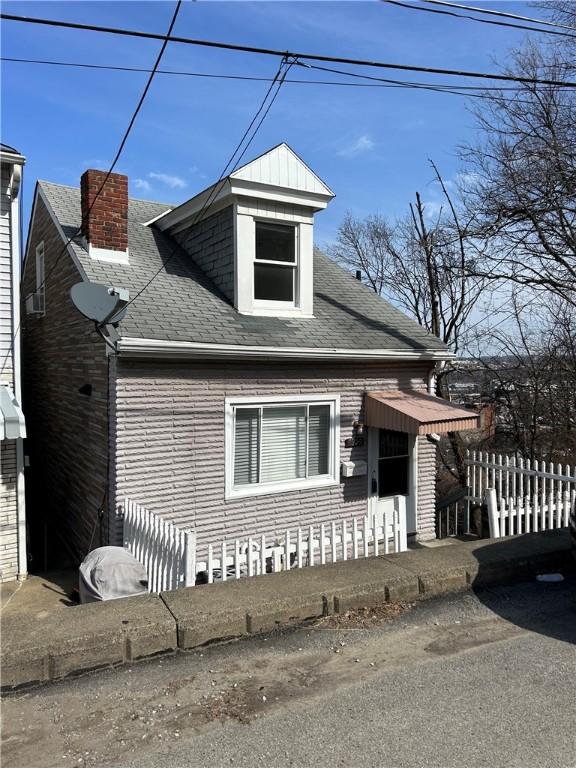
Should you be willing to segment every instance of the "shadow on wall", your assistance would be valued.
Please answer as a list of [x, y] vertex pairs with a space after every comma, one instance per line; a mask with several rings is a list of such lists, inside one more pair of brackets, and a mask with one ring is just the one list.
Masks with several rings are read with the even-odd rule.
[[[544, 533], [526, 534], [520, 538], [504, 539], [473, 551], [478, 563], [478, 574], [471, 584], [478, 600], [500, 618], [526, 630], [576, 645], [576, 560], [570, 549], [568, 532], [565, 528]], [[512, 600], [512, 587], [493, 586], [499, 581], [508, 583], [524, 582], [528, 585], [519, 598], [516, 589]], [[565, 578], [556, 582], [540, 582], [536, 577], [543, 574], [560, 574]], [[540, 544], [538, 555], [533, 555], [536, 537]]]

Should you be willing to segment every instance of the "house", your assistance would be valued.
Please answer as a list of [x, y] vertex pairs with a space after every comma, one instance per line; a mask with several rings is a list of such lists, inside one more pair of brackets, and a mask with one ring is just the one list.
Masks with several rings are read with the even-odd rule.
[[23, 167], [26, 159], [14, 148], [0, 143], [0, 390], [0, 582], [25, 578], [27, 573], [26, 525], [24, 483], [24, 462], [23, 439], [26, 435], [24, 418], [21, 408], [20, 327], [20, 227], [21, 223], [20, 196]]
[[[313, 248], [314, 221], [334, 194], [286, 144], [280, 144], [178, 207], [128, 198], [128, 178], [111, 173], [100, 195], [96, 196], [106, 177], [102, 171], [86, 170], [79, 189], [45, 182], [37, 184], [24, 269], [24, 291], [43, 294], [24, 320], [25, 402], [30, 436], [30, 486], [39, 539], [59, 536], [73, 562], [80, 560], [93, 545], [121, 542], [121, 521], [116, 510], [126, 496], [184, 527], [195, 527], [199, 545], [227, 537], [279, 533], [287, 528], [366, 514], [375, 517], [395, 501], [402, 504], [407, 532], [423, 539], [434, 537], [434, 532], [435, 433], [476, 425], [476, 417], [429, 394], [435, 364], [452, 356], [442, 343]], [[122, 319], [97, 330], [71, 303], [70, 289], [82, 280], [129, 291], [130, 302]]]

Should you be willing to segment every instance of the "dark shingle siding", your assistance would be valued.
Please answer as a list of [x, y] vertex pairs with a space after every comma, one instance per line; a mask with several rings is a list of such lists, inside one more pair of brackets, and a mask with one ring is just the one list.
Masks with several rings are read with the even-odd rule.
[[234, 303], [234, 209], [232, 205], [204, 219], [192, 227], [176, 234], [174, 238], [185, 251], [232, 304]]
[[[128, 225], [130, 266], [94, 261], [78, 242], [73, 246], [89, 280], [128, 288], [132, 297], [154, 276], [152, 283], [130, 307], [119, 329], [122, 336], [215, 344], [343, 349], [383, 349], [393, 351], [445, 350], [443, 342], [428, 333], [414, 321], [375, 294], [321, 253], [316, 252], [314, 260], [314, 319], [252, 317], [239, 314], [226, 297], [175, 240], [144, 224], [168, 210], [171, 206], [130, 199]], [[66, 234], [71, 234], [80, 221], [80, 196], [79, 189], [41, 182], [41, 186]], [[164, 261], [165, 267], [154, 277]]]

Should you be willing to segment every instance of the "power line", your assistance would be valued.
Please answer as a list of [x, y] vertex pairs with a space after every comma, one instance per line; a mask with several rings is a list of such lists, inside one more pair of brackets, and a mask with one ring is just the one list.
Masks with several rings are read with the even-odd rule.
[[[170, 42], [227, 50], [302, 60], [319, 61], [370, 67], [463, 77], [535, 84], [576, 87], [576, 82], [534, 78], [517, 75], [509, 75], [462, 70], [457, 70], [402, 64], [397, 64], [375, 61], [281, 50], [175, 36], [167, 36]], [[110, 27], [0, 13], [0, 19], [26, 23], [88, 31], [147, 39], [165, 40], [165, 36], [153, 33]]]
[[[320, 85], [365, 88], [393, 88], [424, 90], [460, 96], [485, 99], [489, 98], [504, 101], [508, 100], [502, 96], [491, 95], [491, 91], [520, 93], [524, 90], [520, 87], [472, 86], [451, 86], [447, 84], [433, 84], [376, 77], [348, 71], [308, 64], [300, 64], [305, 68], [345, 75], [353, 78], [370, 80], [370, 83], [304, 79], [285, 79], [285, 83], [308, 85]], [[86, 69], [105, 70], [127, 72], [151, 72], [147, 68], [54, 61], [56, 60], [35, 60], [10, 57], [0, 57], [0, 61], [7, 61], [20, 63], [75, 67]], [[271, 82], [271, 78], [258, 76], [248, 76], [175, 70], [157, 70], [156, 75], [188, 76], [201, 78], [220, 79], [238, 81], [256, 81]], [[514, 98], [514, 103], [530, 103], [521, 99]]]
[[36, 292], [44, 286], [50, 276], [54, 271], [58, 264], [60, 259], [74, 239], [81, 233], [84, 222], [92, 210], [99, 196], [102, 192], [119, 159], [149, 90], [168, 43], [170, 34], [173, 28], [181, 6], [182, 0], [178, 0], [177, 5], [164, 40], [139, 100], [121, 140], [119, 147], [101, 185], [98, 189], [90, 205], [82, 217], [81, 224], [74, 233], [70, 236], [60, 252], [51, 268], [45, 276], [41, 284], [36, 287]]
[[[101, 185], [97, 190], [86, 212], [82, 216], [81, 224], [73, 234], [69, 237], [56, 258], [51, 268], [45, 275], [40, 285], [36, 286], [36, 292], [46, 286], [47, 281], [56, 268], [60, 260], [74, 239], [81, 233], [83, 224], [90, 213], [115, 167], [119, 159], [149, 90], [164, 53], [169, 41], [170, 35], [173, 29], [183, 0], [178, 0], [167, 33], [164, 37], [163, 42], [140, 98], [123, 135], [118, 149]], [[20, 321], [12, 338], [11, 343], [3, 362], [1, 372], [3, 372], [14, 345], [14, 340], [20, 327]]]
[[380, 0], [383, 2], [408, 9], [449, 16], [461, 19], [474, 21], [480, 23], [509, 28], [531, 31], [544, 34], [548, 34], [576, 39], [576, 34], [572, 34], [556, 30], [544, 29], [526, 25], [500, 21], [479, 18], [465, 14], [458, 13], [444, 9], [423, 7], [419, 5], [415, 5], [399, 0]]
[[493, 91], [499, 92], [503, 90], [512, 90], [517, 93], [522, 92], [521, 88], [504, 89], [500, 88], [473, 88], [484, 92], [476, 93], [462, 90], [458, 85], [451, 88], [449, 86], [420, 83], [413, 83], [409, 81], [391, 81], [387, 79], [336, 69], [316, 65], [306, 64], [298, 62], [300, 66], [317, 70], [336, 73], [351, 77], [386, 83], [394, 82], [402, 84], [395, 87], [413, 88], [416, 89], [433, 91], [473, 98], [487, 99], [499, 101], [512, 101], [516, 104], [521, 103], [531, 104], [528, 100], [517, 98], [509, 99], [490, 92]]
[[[412, 87], [457, 88], [458, 91], [510, 91], [521, 92], [523, 88], [515, 86], [471, 86], [467, 85], [455, 86], [449, 84], [408, 81], [372, 77], [346, 71], [310, 65], [302, 65], [315, 69], [379, 81], [383, 85], [389, 84], [404, 87]], [[124, 72], [149, 73], [151, 69], [142, 67], [97, 64], [81, 62], [69, 62], [57, 60], [32, 59], [4, 56], [0, 56], [0, 61], [20, 63], [116, 71]], [[185, 70], [169, 70], [157, 69], [156, 75], [167, 75], [247, 81], [256, 81], [271, 82], [273, 78], [253, 75], [238, 75], [219, 73], [200, 72]], [[310, 80], [302, 80], [286, 78], [285, 83], [369, 87], [382, 87], [377, 83], [372, 86], [368, 84], [350, 83], [342, 81]]]
[[[200, 219], [209, 209], [223, 187], [229, 174], [236, 169], [249, 148], [275, 101], [289, 71], [296, 62], [295, 58], [287, 65], [287, 58], [283, 57], [276, 73], [260, 105], [214, 185], [210, 194], [202, 207], [193, 218], [191, 226], [197, 223]], [[123, 309], [126, 309], [143, 294], [157, 277], [165, 270], [166, 266], [178, 252], [178, 247], [174, 246], [167, 258], [139, 291], [129, 301]], [[247, 138], [259, 117], [259, 121], [252, 132], [251, 136]], [[276, 85], [276, 89], [269, 101], [268, 100], [273, 90]], [[108, 322], [114, 322], [114, 316]], [[245, 146], [241, 148], [245, 141]]]
[[576, 32], [576, 27], [546, 20], [490, 9], [470, 6], [449, 2], [446, 0], [420, 0], [423, 2], [431, 4], [472, 11], [473, 12], [496, 16], [506, 18], [510, 18], [535, 23], [542, 25], [570, 30]]

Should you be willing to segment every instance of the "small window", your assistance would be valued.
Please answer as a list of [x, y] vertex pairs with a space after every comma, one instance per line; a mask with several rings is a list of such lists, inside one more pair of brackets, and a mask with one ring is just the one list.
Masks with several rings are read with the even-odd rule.
[[247, 495], [251, 493], [272, 492], [286, 489], [335, 481], [336, 419], [336, 401], [324, 402], [305, 402], [239, 405], [231, 406], [232, 424], [231, 490], [232, 494]]
[[296, 295], [296, 274], [297, 268], [296, 227], [288, 225], [264, 222], [256, 222], [256, 247], [254, 269], [254, 298], [261, 301], [284, 302], [294, 304]]
[[378, 497], [383, 498], [399, 495], [408, 495], [409, 489], [409, 462], [410, 458], [408, 434], [391, 430], [379, 429], [378, 479]]

